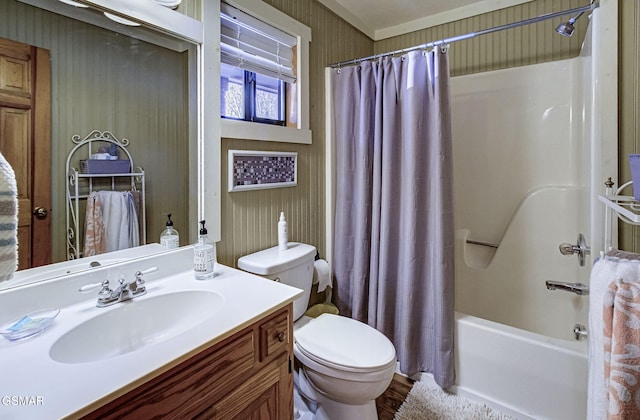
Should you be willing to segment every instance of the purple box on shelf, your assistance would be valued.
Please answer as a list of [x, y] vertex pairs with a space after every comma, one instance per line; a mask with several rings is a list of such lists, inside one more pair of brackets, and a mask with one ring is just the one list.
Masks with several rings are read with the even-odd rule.
[[86, 174], [113, 174], [130, 173], [131, 168], [131, 164], [130, 160], [103, 160], [89, 159], [80, 161], [80, 172]]
[[633, 185], [633, 192], [635, 200], [640, 201], [640, 154], [629, 154], [629, 160]]

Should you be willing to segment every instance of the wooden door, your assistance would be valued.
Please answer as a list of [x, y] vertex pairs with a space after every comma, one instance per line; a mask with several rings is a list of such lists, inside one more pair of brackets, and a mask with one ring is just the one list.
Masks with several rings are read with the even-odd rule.
[[51, 228], [50, 224], [51, 200], [51, 175], [50, 116], [51, 112], [50, 73], [50, 56], [49, 51], [0, 38], [0, 151], [12, 166], [16, 175], [19, 211], [18, 222], [18, 251], [19, 269], [23, 269], [51, 263]]

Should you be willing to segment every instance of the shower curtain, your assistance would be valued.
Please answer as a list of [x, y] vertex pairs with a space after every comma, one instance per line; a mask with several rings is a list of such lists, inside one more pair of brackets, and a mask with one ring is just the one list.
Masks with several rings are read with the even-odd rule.
[[335, 301], [342, 314], [365, 322], [381, 331], [393, 341], [402, 372], [409, 375], [419, 372], [430, 372], [441, 387], [448, 388], [454, 384], [453, 336], [454, 320], [454, 276], [451, 131], [448, 54], [446, 49], [438, 48], [432, 51], [414, 51], [400, 57], [388, 57], [332, 71], [331, 81], [336, 161], [336, 188], [333, 266], [336, 286]]

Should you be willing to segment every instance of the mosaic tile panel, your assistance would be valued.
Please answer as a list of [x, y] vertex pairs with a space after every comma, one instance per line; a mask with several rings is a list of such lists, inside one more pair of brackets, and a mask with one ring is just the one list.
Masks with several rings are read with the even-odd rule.
[[281, 152], [269, 152], [237, 151], [229, 150], [229, 162], [230, 180], [229, 191], [247, 190], [254, 189], [283, 187], [296, 185], [297, 153]]

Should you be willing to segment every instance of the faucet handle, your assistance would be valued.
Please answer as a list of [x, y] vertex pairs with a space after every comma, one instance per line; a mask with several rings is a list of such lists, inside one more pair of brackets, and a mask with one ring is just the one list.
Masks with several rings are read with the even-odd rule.
[[106, 288], [109, 289], [109, 282], [108, 280], [104, 280], [104, 281], [96, 283], [87, 284], [82, 286], [77, 290], [82, 293], [86, 293], [97, 288], [98, 287], [102, 286], [103, 290], [100, 291], [102, 292], [105, 288], [105, 281], [106, 283]]
[[141, 286], [145, 284], [145, 280], [143, 279], [143, 275], [152, 273], [156, 271], [158, 271], [158, 267], [154, 266], [142, 271], [136, 271], [135, 276], [136, 282], [138, 286]]
[[109, 285], [109, 281], [110, 280], [106, 279], [101, 283], [102, 289], [99, 291], [98, 296], [99, 300], [102, 299], [107, 299], [111, 297], [113, 292], [110, 288]]

